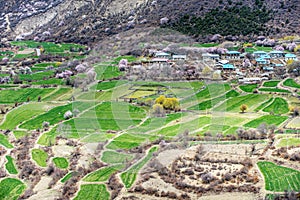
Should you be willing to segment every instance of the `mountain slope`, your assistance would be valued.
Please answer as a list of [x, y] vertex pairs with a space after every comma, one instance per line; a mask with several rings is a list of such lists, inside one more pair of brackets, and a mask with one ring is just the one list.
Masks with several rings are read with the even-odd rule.
[[[258, 35], [263, 34], [273, 36], [290, 35], [295, 33], [300, 35], [300, 7], [297, 0], [274, 1], [272, 0], [247, 0], [243, 1], [231, 0], [205, 0], [201, 1], [195, 0], [184, 1], [176, 0], [159, 0], [155, 1], [141, 0], [48, 0], [14, 0], [10, 1], [0, 0], [0, 4], [3, 8], [0, 20], [0, 34], [4, 37], [11, 39], [20, 38], [34, 38], [44, 40], [70, 41], [84, 43], [93, 43], [101, 40], [107, 36], [137, 27], [159, 26], [160, 22], [164, 22], [168, 21], [168, 26], [180, 31], [181, 28], [174, 28], [173, 24], [177, 24], [181, 19], [187, 15], [195, 18], [209, 20], [206, 16], [210, 16], [213, 10], [221, 13], [225, 13], [232, 9], [237, 9], [244, 7], [251, 11], [269, 12], [268, 18], [261, 21], [258, 27], [264, 27], [255, 32], [251, 31], [244, 31], [246, 26], [235, 27], [235, 29], [241, 29], [233, 34], [241, 33]], [[227, 35], [229, 32], [216, 31], [201, 32], [195, 36], [199, 37], [208, 34], [216, 34]], [[245, 18], [238, 14], [231, 19], [244, 21]], [[163, 17], [166, 21], [160, 21]], [[187, 31], [186, 33], [196, 35]], [[230, 20], [231, 13], [228, 14]]]

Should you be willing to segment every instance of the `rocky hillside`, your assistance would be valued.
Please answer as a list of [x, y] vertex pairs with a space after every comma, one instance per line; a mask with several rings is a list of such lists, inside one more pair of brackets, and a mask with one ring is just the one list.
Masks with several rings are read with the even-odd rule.
[[[99, 41], [109, 35], [121, 32], [138, 27], [166, 26], [201, 39], [213, 34], [241, 36], [242, 35], [262, 35], [276, 36], [296, 34], [300, 34], [300, 7], [297, 0], [282, 0], [278, 1], [268, 0], [205, 0], [201, 1], [195, 0], [184, 1], [176, 0], [13, 0], [9, 1], [5, 0], [0, 0], [2, 11], [0, 18], [0, 32], [2, 36], [11, 39], [20, 39], [27, 38], [39, 40], [70, 41], [84, 43], [91, 43]], [[206, 28], [214, 24], [218, 28]], [[201, 26], [205, 28], [198, 29], [194, 27]], [[238, 24], [238, 26], [231, 26], [234, 24]]]

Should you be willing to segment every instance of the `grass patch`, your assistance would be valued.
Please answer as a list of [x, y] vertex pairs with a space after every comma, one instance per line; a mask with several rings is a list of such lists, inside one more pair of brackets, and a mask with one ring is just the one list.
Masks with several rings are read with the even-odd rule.
[[75, 200], [108, 200], [110, 199], [110, 195], [108, 191], [107, 190], [106, 186], [103, 184], [89, 184], [85, 185], [81, 185], [80, 188], [80, 189], [77, 195], [74, 199]]
[[279, 166], [271, 162], [258, 162], [257, 164], [264, 177], [265, 181], [265, 189], [269, 191], [279, 192], [283, 192], [286, 190], [300, 191], [300, 172], [296, 170], [290, 168]]
[[106, 163], [111, 164], [117, 164], [124, 163], [133, 159], [133, 156], [128, 154], [119, 153], [114, 151], [104, 151], [101, 160]]
[[61, 169], [64, 169], [68, 168], [69, 164], [66, 158], [60, 157], [55, 157], [54, 159], [53, 157], [53, 161], [55, 165], [55, 166]]
[[286, 116], [278, 116], [270, 115], [267, 115], [260, 117], [249, 122], [244, 125], [245, 127], [256, 128], [260, 125], [260, 124], [265, 123], [269, 125], [273, 124], [277, 126], [278, 126], [288, 119], [288, 117]]
[[273, 112], [275, 114], [284, 114], [289, 112], [288, 104], [286, 100], [282, 98], [278, 97], [276, 97], [274, 101], [267, 107], [262, 110], [265, 112], [270, 112], [268, 113]]
[[7, 161], [5, 165], [7, 171], [11, 174], [17, 174], [18, 172], [16, 168], [12, 157], [10, 156], [6, 156]]
[[6, 179], [2, 179], [0, 183], [0, 199], [5, 200], [17, 200], [21, 194], [25, 191], [26, 187], [24, 183], [17, 179], [11, 178], [4, 178]]
[[30, 134], [24, 131], [18, 131], [14, 130], [13, 133], [16, 139], [19, 139], [28, 135]]
[[266, 81], [268, 82], [264, 82], [263, 85], [265, 87], [276, 87], [280, 81]]
[[149, 151], [149, 152], [145, 158], [144, 158], [125, 172], [121, 174], [121, 178], [126, 188], [130, 188], [133, 184], [135, 182], [136, 178], [137, 175], [139, 170], [152, 158], [153, 153], [157, 151], [159, 149], [156, 147], [152, 147]]
[[32, 158], [38, 165], [42, 167], [46, 167], [47, 166], [47, 162], [46, 162], [48, 158], [48, 154], [44, 151], [40, 149], [33, 149], [32, 152]]
[[124, 165], [117, 165], [115, 166], [105, 167], [98, 170], [87, 175], [83, 180], [83, 181], [90, 182], [103, 182], [108, 180], [112, 174], [124, 168]]
[[246, 92], [251, 93], [257, 88], [258, 88], [258, 84], [246, 84], [248, 85], [243, 85], [239, 86], [242, 91]]

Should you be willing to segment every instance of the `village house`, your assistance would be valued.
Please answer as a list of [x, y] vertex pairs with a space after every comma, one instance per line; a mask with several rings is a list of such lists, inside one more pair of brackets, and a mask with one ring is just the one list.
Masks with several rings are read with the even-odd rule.
[[237, 51], [228, 51], [225, 56], [226, 59], [230, 59], [235, 60], [240, 59], [240, 57], [241, 53]]
[[283, 58], [284, 56], [284, 52], [280, 51], [273, 51], [269, 52], [270, 57], [273, 58]]
[[262, 51], [257, 51], [253, 52], [253, 54], [254, 58], [258, 58], [262, 56], [266, 56], [268, 54], [266, 52]]
[[154, 57], [156, 58], [169, 59], [171, 58], [171, 54], [164, 52], [156, 52]]
[[216, 61], [220, 59], [220, 56], [217, 54], [204, 53], [203, 55], [202, 53], [202, 57], [203, 61]]
[[172, 58], [172, 60], [187, 60], [187, 56], [185, 55], [173, 55]]
[[296, 55], [295, 54], [287, 53], [289, 54], [285, 54], [285, 61], [292, 60], [297, 61], [298, 59]]

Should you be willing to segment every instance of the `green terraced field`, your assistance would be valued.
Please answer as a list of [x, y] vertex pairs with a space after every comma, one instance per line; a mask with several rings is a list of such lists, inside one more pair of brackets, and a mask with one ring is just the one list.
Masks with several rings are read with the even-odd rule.
[[55, 90], [54, 88], [47, 88], [43, 89], [35, 88], [23, 88], [25, 89], [11, 90], [1, 90], [0, 93], [0, 103], [9, 103], [22, 102], [26, 102], [29, 97], [30, 99], [30, 101], [37, 101], [40, 95], [43, 101], [43, 97]]
[[134, 165], [128, 170], [122, 173], [121, 176], [122, 181], [124, 184], [126, 188], [130, 188], [133, 184], [135, 182], [136, 178], [137, 175], [139, 170], [152, 158], [152, 154], [159, 149], [156, 147], [152, 147], [149, 151], [149, 152], [145, 158], [144, 158], [136, 164]]
[[284, 81], [283, 84], [284, 85], [290, 87], [296, 88], [300, 89], [300, 84], [296, 83], [293, 79], [288, 79]]
[[1, 145], [7, 148], [13, 148], [13, 146], [9, 141], [7, 137], [8, 136], [6, 136], [1, 133], [0, 134], [0, 145]]
[[[5, 130], [5, 129], [9, 129], [11, 130], [16, 128], [16, 126], [23, 122], [32, 118], [33, 117], [43, 113], [47, 111], [48, 107], [46, 103], [40, 103], [34, 102], [36, 103], [31, 103], [20, 106], [15, 109], [14, 109], [6, 115], [6, 118], [4, 122], [0, 125], [0, 129]], [[30, 109], [30, 113], [29, 111]]]
[[103, 182], [108, 180], [112, 174], [125, 167], [123, 166], [125, 165], [114, 165], [116, 166], [105, 167], [98, 170], [87, 175], [83, 180], [83, 181], [88, 182]]
[[53, 161], [55, 165], [55, 166], [61, 169], [65, 169], [68, 168], [69, 164], [67, 159], [62, 157], [55, 157], [54, 159], [53, 157]]
[[120, 153], [113, 151], [107, 151], [103, 152], [103, 154], [101, 158], [102, 161], [109, 164], [115, 164], [126, 163], [124, 162], [129, 161], [133, 159], [133, 155]]
[[241, 90], [243, 90], [245, 92], [252, 93], [257, 87], [258, 89], [258, 84], [246, 84], [248, 85], [243, 85], [239, 86]]
[[18, 172], [16, 168], [12, 157], [10, 156], [6, 156], [7, 161], [5, 165], [7, 171], [11, 174], [17, 174]]
[[271, 162], [258, 162], [257, 164], [264, 177], [265, 181], [265, 186], [266, 190], [277, 192], [283, 192], [286, 190], [300, 191], [300, 172], [296, 170], [289, 168], [279, 166]]
[[107, 190], [106, 186], [103, 184], [89, 184], [85, 185], [81, 185], [80, 188], [80, 189], [77, 195], [74, 199], [75, 200], [108, 200], [110, 199], [110, 195], [108, 191]]
[[264, 82], [263, 86], [266, 87], [276, 87], [280, 81], [266, 81], [268, 82]]
[[0, 183], [0, 199], [5, 200], [17, 200], [19, 197], [24, 191], [26, 187], [24, 183], [17, 179], [11, 178], [4, 178], [6, 179], [2, 179]]
[[269, 125], [273, 124], [277, 126], [278, 126], [286, 120], [289, 118], [286, 116], [278, 116], [270, 115], [266, 115], [261, 117], [260, 117], [249, 122], [244, 125], [245, 127], [256, 128], [260, 125], [260, 124], [265, 123]]
[[38, 165], [42, 167], [46, 167], [47, 166], [47, 162], [46, 162], [48, 158], [48, 154], [44, 151], [40, 149], [33, 149], [31, 155], [32, 153], [32, 158]]
[[270, 105], [263, 109], [264, 112], [270, 112], [268, 113], [273, 112], [275, 114], [284, 114], [289, 112], [289, 109], [287, 101], [285, 99], [278, 97], [275, 98], [275, 99]]

